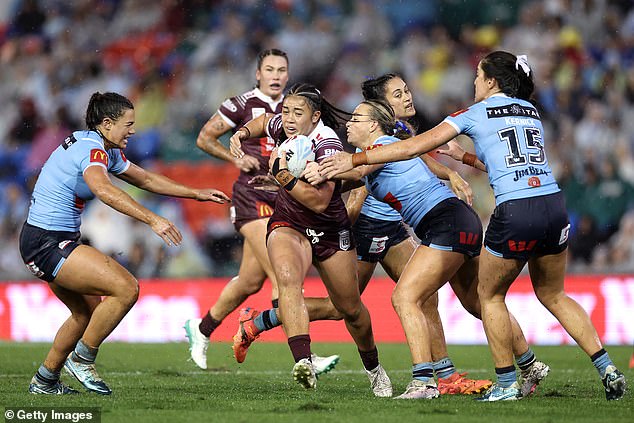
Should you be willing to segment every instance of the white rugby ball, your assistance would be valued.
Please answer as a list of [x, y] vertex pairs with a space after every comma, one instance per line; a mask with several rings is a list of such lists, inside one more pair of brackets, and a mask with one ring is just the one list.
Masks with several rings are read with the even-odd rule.
[[278, 155], [285, 153], [289, 172], [296, 177], [300, 177], [305, 168], [307, 163], [315, 160], [314, 146], [313, 141], [304, 135], [295, 135], [290, 137], [281, 144], [278, 149]]

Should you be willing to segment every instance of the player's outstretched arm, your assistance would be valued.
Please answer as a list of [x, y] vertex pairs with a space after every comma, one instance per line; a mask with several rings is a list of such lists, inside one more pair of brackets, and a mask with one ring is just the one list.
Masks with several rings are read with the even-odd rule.
[[163, 239], [166, 244], [175, 246], [180, 244], [182, 240], [182, 236], [180, 232], [172, 222], [154, 213], [137, 202], [125, 192], [113, 185], [105, 169], [100, 166], [90, 166], [85, 171], [83, 177], [91, 191], [105, 204], [120, 212], [149, 225], [154, 232]]
[[124, 173], [116, 175], [121, 179], [140, 188], [153, 193], [175, 197], [195, 199], [199, 201], [210, 201], [222, 204], [230, 201], [229, 197], [221, 191], [209, 188], [201, 189], [194, 188], [178, 183], [167, 177], [144, 169], [132, 163]]

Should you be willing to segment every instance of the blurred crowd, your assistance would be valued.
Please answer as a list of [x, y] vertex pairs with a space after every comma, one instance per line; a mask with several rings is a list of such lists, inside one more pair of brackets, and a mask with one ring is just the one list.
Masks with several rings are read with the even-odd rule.
[[[176, 162], [214, 161], [195, 148], [197, 132], [225, 98], [244, 92], [254, 85], [255, 57], [260, 49], [278, 47], [289, 54], [291, 82], [306, 80], [320, 86], [330, 102], [350, 111], [360, 100], [360, 83], [386, 72], [399, 72], [410, 85], [416, 105], [418, 130], [423, 131], [472, 102], [475, 68], [480, 57], [495, 48], [527, 55], [533, 71], [546, 134], [547, 154], [566, 197], [572, 223], [570, 265], [571, 272], [634, 272], [634, 8], [631, 0], [400, 0], [240, 0], [8, 0], [0, 3], [0, 176], [0, 280], [30, 278], [19, 257], [16, 240], [28, 207], [30, 191], [44, 161], [70, 131], [83, 128], [84, 111], [92, 91], [117, 91], [135, 102], [137, 134], [126, 149], [127, 158], [150, 168]], [[180, 249], [167, 249], [146, 228], [94, 201], [86, 208], [82, 228], [83, 239], [114, 256], [139, 277], [231, 276], [237, 269], [239, 241], [228, 218], [210, 218], [204, 231], [190, 231], [179, 201], [147, 195], [123, 186], [150, 208], [173, 220], [185, 233], [185, 243]], [[475, 206], [486, 226], [494, 202], [485, 175], [440, 156], [443, 161], [458, 170], [470, 182], [476, 195]], [[469, 139], [460, 141], [472, 149]]]

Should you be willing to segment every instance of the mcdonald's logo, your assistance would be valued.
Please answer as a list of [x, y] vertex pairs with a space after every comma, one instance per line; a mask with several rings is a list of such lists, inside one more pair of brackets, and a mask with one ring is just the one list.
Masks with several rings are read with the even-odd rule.
[[262, 218], [269, 217], [273, 214], [273, 208], [269, 205], [265, 203], [261, 202], [256, 202], [256, 206], [258, 218]]
[[95, 162], [104, 164], [107, 168], [108, 164], [108, 157], [107, 153], [103, 150], [99, 149], [92, 149], [90, 153], [90, 162], [93, 163]]

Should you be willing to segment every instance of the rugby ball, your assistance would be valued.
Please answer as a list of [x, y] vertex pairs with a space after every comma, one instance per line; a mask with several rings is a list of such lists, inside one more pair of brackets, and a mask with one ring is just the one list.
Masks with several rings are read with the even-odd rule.
[[278, 155], [286, 154], [287, 165], [290, 173], [296, 177], [300, 177], [305, 168], [307, 163], [315, 160], [314, 145], [313, 141], [306, 136], [302, 135], [294, 135], [285, 140], [278, 148]]

